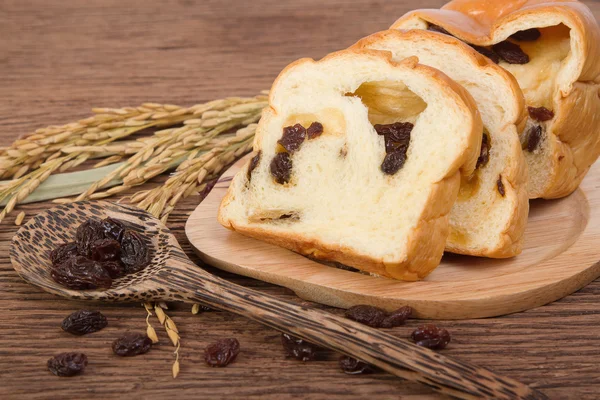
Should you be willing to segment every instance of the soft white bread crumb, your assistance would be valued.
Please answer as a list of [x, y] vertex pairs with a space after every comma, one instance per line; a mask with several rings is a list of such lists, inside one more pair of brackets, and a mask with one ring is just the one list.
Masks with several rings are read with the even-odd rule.
[[[279, 245], [303, 254], [343, 263], [365, 271], [404, 280], [422, 279], [439, 264], [448, 232], [448, 214], [457, 196], [461, 173], [469, 175], [473, 172], [480, 149], [482, 124], [472, 98], [463, 89], [437, 70], [418, 64], [414, 57], [399, 63], [393, 62], [389, 52], [347, 50], [330, 55], [319, 62], [304, 58], [288, 66], [277, 78], [270, 93], [270, 106], [264, 112], [257, 131], [254, 147], [261, 157], [249, 180], [247, 167], [236, 175], [220, 207], [219, 220], [224, 226], [244, 234]], [[292, 156], [293, 164], [291, 180], [286, 184], [278, 184], [270, 173], [270, 165], [285, 127], [300, 121], [306, 127], [316, 120], [324, 125], [324, 133], [318, 138], [306, 141]], [[385, 155], [384, 139], [374, 129], [372, 122], [390, 121], [395, 115], [400, 123], [408, 119], [414, 122], [406, 163], [395, 175], [385, 175], [380, 167]]]

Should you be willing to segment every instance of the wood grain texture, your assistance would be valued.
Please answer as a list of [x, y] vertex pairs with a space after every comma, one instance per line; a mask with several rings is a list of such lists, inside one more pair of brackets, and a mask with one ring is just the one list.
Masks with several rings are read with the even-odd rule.
[[[300, 56], [319, 57], [355, 42], [361, 37], [390, 25], [400, 15], [413, 8], [439, 7], [444, 1], [315, 0], [277, 1], [106, 0], [91, 2], [72, 0], [2, 0], [0, 10], [0, 145], [8, 144], [19, 135], [47, 125], [65, 123], [89, 115], [90, 107], [135, 105], [149, 100], [186, 105], [230, 95], [251, 95], [269, 86], [281, 68]], [[305, 364], [284, 358], [277, 331], [222, 311], [193, 316], [186, 305], [172, 305], [169, 315], [177, 322], [182, 338], [182, 370], [177, 381], [170, 377], [173, 349], [163, 331], [159, 331], [161, 343], [145, 356], [119, 360], [110, 352], [110, 343], [122, 332], [144, 330], [145, 309], [135, 305], [97, 305], [109, 319], [109, 328], [86, 337], [73, 337], [59, 330], [60, 321], [71, 312], [89, 304], [67, 301], [41, 292], [22, 281], [9, 264], [8, 245], [17, 228], [12, 225], [16, 213], [0, 225], [0, 377], [0, 399], [84, 398], [119, 399], [126, 394], [142, 399], [185, 398], [337, 399], [440, 398], [428, 389], [381, 373], [368, 376], [346, 376], [338, 371], [336, 354], [325, 351], [319, 361]], [[439, 322], [453, 333], [453, 343], [442, 352], [528, 383], [554, 398], [595, 399], [600, 391], [600, 342], [599, 280], [578, 292], [548, 306], [505, 317], [480, 320]], [[71, 379], [58, 379], [45, 370], [45, 361], [57, 352], [83, 349], [91, 360], [85, 375]], [[224, 369], [212, 369], [202, 364], [203, 350], [206, 345], [221, 337], [238, 337], [243, 350], [235, 363]], [[200, 199], [188, 198], [172, 215], [169, 225], [188, 254], [193, 255], [182, 230], [186, 219]], [[286, 289], [210, 269], [218, 275], [269, 294], [305, 304]], [[421, 321], [413, 320], [391, 333], [406, 338]], [[30, 216], [51, 206], [48, 202], [20, 207]], [[600, 18], [600, 1], [585, 1]]]
[[230, 272], [243, 275], [289, 288], [302, 298], [331, 306], [347, 308], [360, 304], [370, 304], [392, 311], [406, 305], [412, 306], [415, 317], [437, 319], [461, 319], [490, 317], [522, 311], [552, 302], [583, 287], [600, 275], [600, 249], [597, 245], [600, 227], [600, 163], [592, 169], [579, 189], [569, 197], [553, 201], [540, 200], [532, 202], [523, 251], [518, 257], [501, 260], [494, 260], [447, 254], [437, 268], [421, 282], [405, 282], [348, 271], [321, 264], [286, 249], [227, 230], [216, 219], [219, 207], [233, 177], [241, 170], [245, 173], [247, 164], [252, 155], [247, 155], [224, 173], [214, 188], [191, 215], [186, 224], [186, 234], [189, 241], [204, 262]]

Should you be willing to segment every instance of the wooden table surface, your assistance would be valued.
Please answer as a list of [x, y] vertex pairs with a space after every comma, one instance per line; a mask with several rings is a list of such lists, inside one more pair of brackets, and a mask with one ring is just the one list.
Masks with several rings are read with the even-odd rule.
[[[442, 0], [301, 0], [293, 1], [169, 0], [1, 0], [0, 11], [0, 145], [7, 145], [17, 136], [51, 124], [62, 124], [87, 116], [92, 106], [133, 106], [148, 101], [189, 105], [227, 96], [250, 95], [267, 88], [283, 67], [299, 57], [319, 57], [352, 44], [364, 35], [387, 28], [396, 18], [414, 7], [441, 7]], [[60, 321], [71, 312], [91, 305], [58, 299], [24, 283], [11, 267], [7, 251], [15, 230], [13, 213], [0, 227], [0, 398], [67, 398], [121, 398], [127, 395], [142, 399], [185, 398], [338, 399], [349, 398], [439, 398], [428, 389], [381, 373], [368, 376], [346, 376], [338, 370], [337, 355], [326, 351], [318, 361], [305, 363], [284, 358], [277, 332], [229, 313], [217, 312], [191, 315], [189, 305], [173, 304], [168, 312], [175, 321], [182, 335], [181, 374], [177, 379], [171, 379], [172, 349], [164, 332], [158, 329], [161, 342], [148, 355], [121, 360], [111, 354], [110, 344], [122, 331], [144, 331], [146, 312], [140, 305], [92, 305], [107, 315], [110, 327], [86, 337], [75, 337], [60, 331]], [[453, 341], [444, 353], [491, 369], [537, 387], [552, 398], [594, 399], [600, 397], [600, 311], [598, 305], [600, 280], [556, 303], [516, 315], [480, 320], [439, 322], [453, 333]], [[84, 375], [70, 379], [53, 377], [46, 369], [46, 360], [56, 353], [77, 350], [86, 352], [91, 362]], [[211, 369], [203, 364], [203, 348], [209, 343], [221, 337], [237, 337], [243, 350], [235, 363], [224, 369]], [[186, 251], [191, 254], [183, 229], [185, 221], [200, 199], [189, 198], [173, 213], [169, 224]], [[286, 289], [211, 270], [235, 282], [294, 301], [301, 301]], [[48, 202], [19, 207], [30, 216], [51, 206]], [[405, 338], [421, 321], [414, 320], [392, 332]], [[600, 15], [600, 1], [586, 1], [598, 19]]]

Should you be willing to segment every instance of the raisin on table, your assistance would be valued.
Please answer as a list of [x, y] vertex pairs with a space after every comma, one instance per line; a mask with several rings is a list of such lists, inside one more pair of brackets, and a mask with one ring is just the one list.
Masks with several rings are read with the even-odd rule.
[[132, 333], [127, 333], [114, 341], [112, 345], [113, 354], [124, 357], [130, 357], [146, 353], [152, 348], [152, 341], [146, 334]]
[[438, 350], [445, 348], [451, 340], [450, 333], [446, 329], [440, 328], [432, 324], [428, 324], [417, 328], [411, 335], [412, 339], [417, 345], [428, 348]]
[[226, 366], [235, 360], [240, 351], [240, 345], [238, 340], [234, 338], [222, 339], [208, 346], [205, 350], [205, 361], [209, 366], [216, 367], [224, 367]]
[[61, 327], [64, 331], [79, 336], [99, 331], [107, 326], [108, 324], [106, 317], [99, 311], [81, 310], [71, 314], [63, 320]]
[[58, 283], [70, 289], [77, 290], [86, 290], [107, 289], [111, 287], [112, 283], [112, 279], [107, 271], [98, 263], [81, 256], [75, 256], [60, 264], [52, 267], [51, 274], [52, 278]]
[[148, 265], [150, 261], [150, 252], [143, 238], [136, 232], [130, 230], [126, 230], [121, 241], [121, 262], [125, 265], [127, 273], [134, 273], [140, 271]]
[[383, 328], [390, 328], [397, 327], [403, 325], [408, 318], [412, 315], [412, 308], [409, 306], [404, 306], [388, 314], [383, 320], [380, 325]]
[[48, 360], [47, 365], [49, 371], [58, 376], [63, 377], [68, 377], [76, 375], [82, 372], [88, 364], [88, 360], [86, 354], [73, 352], [71, 353], [61, 353]]
[[70, 243], [66, 243], [60, 245], [50, 252], [50, 259], [52, 264], [56, 265], [66, 261], [70, 258], [78, 255], [77, 248], [77, 243], [74, 242]]
[[281, 339], [282, 343], [286, 356], [295, 358], [295, 359], [303, 361], [311, 361], [316, 359], [317, 353], [320, 349], [319, 347], [309, 342], [286, 333], [282, 333]]
[[91, 218], [84, 222], [77, 228], [76, 235], [76, 240], [79, 254], [83, 256], [91, 257], [93, 243], [98, 240], [104, 239], [104, 230], [102, 221], [94, 218]]
[[380, 308], [372, 306], [366, 305], [357, 305], [346, 309], [345, 316], [350, 319], [365, 325], [376, 328], [381, 327], [384, 320], [388, 315], [386, 311]]
[[342, 356], [339, 360], [339, 365], [343, 372], [349, 375], [368, 374], [374, 372], [373, 367], [368, 364], [364, 362], [348, 356]]

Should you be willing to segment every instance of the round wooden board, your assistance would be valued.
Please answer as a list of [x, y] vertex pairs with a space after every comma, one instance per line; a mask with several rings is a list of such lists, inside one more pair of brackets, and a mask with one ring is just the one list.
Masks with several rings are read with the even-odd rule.
[[358, 304], [369, 304], [392, 310], [407, 304], [414, 308], [416, 317], [434, 319], [461, 319], [489, 317], [522, 311], [555, 301], [583, 287], [600, 275], [600, 163], [593, 166], [580, 188], [569, 197], [553, 201], [532, 200], [523, 253], [517, 257], [505, 260], [496, 260], [446, 254], [438, 268], [424, 280], [419, 282], [405, 282], [348, 271], [322, 264], [282, 248], [240, 235], [221, 226], [216, 219], [218, 208], [232, 177], [247, 161], [247, 157], [235, 164], [225, 173], [210, 194], [197, 208], [187, 221], [186, 233], [191, 243], [204, 262], [225, 270], [289, 288], [302, 298], [332, 306], [346, 308]]

